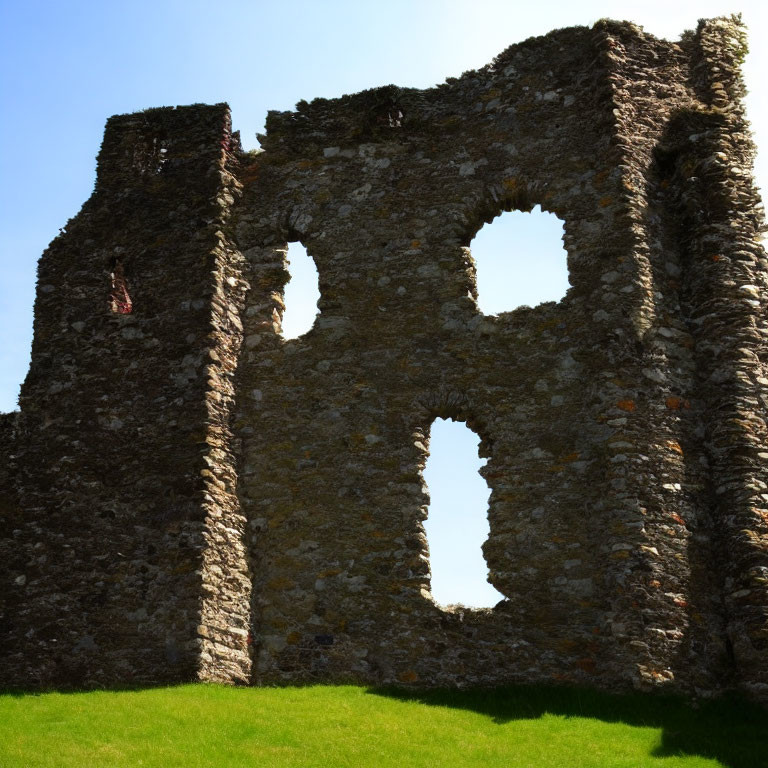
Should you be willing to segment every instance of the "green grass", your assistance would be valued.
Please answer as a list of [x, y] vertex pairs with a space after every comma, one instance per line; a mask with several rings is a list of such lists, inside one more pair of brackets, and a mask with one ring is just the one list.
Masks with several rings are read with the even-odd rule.
[[116, 766], [212, 766], [234, 768], [240, 766], [358, 768], [365, 766], [408, 768], [493, 767], [569, 768], [595, 766], [679, 768], [696, 766], [742, 768], [768, 766], [768, 712], [739, 698], [706, 703], [696, 710], [676, 699], [639, 696], [614, 696], [574, 689], [521, 687], [492, 690], [411, 692], [350, 686], [243, 689], [209, 685], [186, 685], [177, 687], [107, 692], [0, 695], [0, 766], [98, 768]]

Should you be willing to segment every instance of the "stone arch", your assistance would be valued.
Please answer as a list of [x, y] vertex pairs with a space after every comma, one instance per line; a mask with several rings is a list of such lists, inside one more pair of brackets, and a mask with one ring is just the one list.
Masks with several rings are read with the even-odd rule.
[[289, 273], [289, 279], [283, 286], [282, 298], [283, 308], [281, 315], [281, 323], [283, 338], [287, 340], [298, 338], [309, 332], [313, 326], [320, 311], [318, 304], [321, 295], [319, 288], [319, 274], [315, 260], [299, 239], [288, 243], [285, 253], [285, 266]]
[[[487, 460], [492, 464], [494, 457], [494, 440], [486, 420], [478, 416], [468, 396], [448, 386], [444, 385], [436, 387], [422, 396], [418, 402], [417, 411], [412, 418], [417, 425], [411, 432], [416, 450], [415, 463], [424, 494], [415, 521], [418, 536], [422, 544], [422, 557], [425, 563], [429, 563], [429, 549], [424, 523], [429, 513], [430, 500], [427, 486], [424, 479], [424, 472], [428, 457], [432, 425], [439, 419], [448, 420], [462, 424], [478, 437], [477, 454], [479, 458]], [[501, 592], [494, 570], [494, 565], [487, 557], [487, 547], [494, 537], [494, 531], [491, 525], [487, 538], [482, 545], [483, 559], [488, 570], [488, 582], [497, 590]], [[494, 478], [487, 465], [479, 467], [479, 473], [489, 487], [489, 494], [493, 492]], [[431, 590], [428, 564], [424, 570], [423, 593]], [[490, 494], [482, 514], [488, 516], [490, 526]], [[502, 592], [499, 599], [506, 597]], [[442, 605], [434, 601], [442, 610]]]
[[479, 230], [470, 248], [476, 274], [478, 308], [486, 315], [497, 315], [512, 311], [521, 306], [533, 306], [550, 301], [560, 302], [565, 296], [568, 288], [567, 255], [562, 244], [563, 222], [556, 215], [543, 211], [537, 204], [529, 211], [505, 211]]
[[[585, 283], [588, 276], [582, 274], [578, 264], [572, 257], [572, 247], [578, 236], [571, 223], [570, 206], [561, 192], [549, 189], [546, 182], [522, 177], [508, 177], [499, 181], [491, 180], [476, 197], [468, 199], [464, 211], [465, 224], [460, 237], [460, 244], [465, 250], [467, 260], [472, 263], [473, 275], [473, 291], [477, 291], [476, 265], [472, 255], [471, 245], [480, 231], [486, 226], [493, 225], [494, 221], [506, 213], [520, 212], [525, 213], [533, 213], [538, 208], [541, 213], [554, 215], [563, 225], [562, 247], [565, 252], [567, 274], [569, 285], [575, 288]], [[510, 307], [506, 311], [514, 309]]]
[[[463, 421], [438, 417], [431, 421], [428, 447], [429, 453], [423, 475], [430, 493], [429, 511], [423, 523], [428, 546], [430, 570], [430, 591], [439, 608], [459, 604], [474, 608], [491, 608], [504, 598], [488, 581], [489, 566], [481, 547], [489, 537], [487, 487], [485, 494], [476, 486], [484, 484], [480, 466], [474, 467], [467, 433], [476, 437], [479, 445], [481, 437]], [[440, 425], [441, 439], [438, 454], [442, 466], [440, 474], [435, 474], [435, 445], [435, 425]], [[448, 449], [460, 462], [454, 465], [449, 463]], [[456, 501], [466, 506], [459, 512], [456, 507]]]

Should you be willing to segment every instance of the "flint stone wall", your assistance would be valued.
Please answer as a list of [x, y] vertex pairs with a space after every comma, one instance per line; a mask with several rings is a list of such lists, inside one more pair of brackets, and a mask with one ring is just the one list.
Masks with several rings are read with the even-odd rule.
[[[242, 153], [225, 105], [159, 109], [109, 120], [94, 195], [41, 259], [32, 365], [17, 414], [2, 416], [3, 607], [0, 682], [20, 686], [86, 685], [195, 679], [261, 683], [353, 680], [433, 686], [553, 681], [711, 693], [735, 687], [768, 697], [768, 501], [766, 435], [766, 258], [759, 242], [764, 216], [750, 177], [753, 150], [740, 101], [744, 32], [736, 19], [715, 19], [670, 44], [631, 24], [611, 22], [559, 31], [511, 47], [486, 67], [425, 91], [390, 86], [269, 115], [261, 153]], [[485, 556], [493, 585], [506, 597], [493, 610], [443, 609], [430, 596], [428, 552], [423, 527], [429, 502], [421, 474], [435, 417], [463, 420], [481, 437], [491, 495]], [[562, 301], [487, 317], [479, 312], [470, 242], [481, 226], [504, 211], [538, 205], [563, 219], [571, 287]], [[321, 298], [314, 328], [294, 341], [281, 336], [287, 241], [302, 241], [318, 267]], [[108, 311], [109, 270], [116, 257], [124, 264], [134, 312], [121, 316]]]

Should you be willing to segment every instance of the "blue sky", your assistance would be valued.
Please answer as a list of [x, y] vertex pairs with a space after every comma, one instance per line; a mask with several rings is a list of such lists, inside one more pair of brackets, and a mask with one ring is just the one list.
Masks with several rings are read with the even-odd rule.
[[[12, 411], [28, 364], [36, 262], [43, 250], [92, 192], [97, 151], [108, 116], [163, 105], [228, 101], [246, 148], [255, 147], [268, 109], [291, 109], [300, 98], [333, 97], [388, 83], [423, 88], [482, 65], [511, 44], [558, 27], [592, 23], [603, 17], [633, 20], [655, 35], [675, 39], [700, 18], [741, 11], [750, 28], [751, 51], [745, 69], [750, 94], [747, 105], [758, 145], [768, 147], [768, 103], [764, 73], [768, 71], [768, 13], [759, 1], [635, 2], [526, 2], [486, 0], [287, 1], [117, 0], [87, 1], [0, 0], [0, 231], [0, 411]], [[446, 495], [456, 504], [440, 501], [437, 487], [456, 473], [456, 466], [440, 469], [431, 459], [428, 479], [433, 487], [433, 522], [473, 518], [481, 542], [487, 490], [477, 475], [475, 458], [469, 477]], [[548, 251], [540, 241], [553, 239], [540, 232], [525, 241], [516, 229], [519, 247], [540, 252], [553, 266], [541, 282], [562, 281], [562, 259], [556, 242]], [[449, 458], [475, 446], [470, 435], [445, 437]], [[508, 234], [500, 228], [487, 247], [500, 258]], [[445, 593], [440, 600], [486, 601], [474, 587], [470, 597]], [[547, 297], [533, 285], [520, 300], [532, 305]], [[764, 189], [768, 180], [765, 158], [758, 156], [758, 182]], [[462, 529], [449, 522], [441, 530]], [[464, 584], [463, 568], [453, 568]], [[479, 481], [479, 492], [469, 481]]]

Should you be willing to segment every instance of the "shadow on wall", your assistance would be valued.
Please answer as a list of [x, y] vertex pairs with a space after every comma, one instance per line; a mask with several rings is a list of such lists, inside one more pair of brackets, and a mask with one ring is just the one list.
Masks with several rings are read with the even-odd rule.
[[517, 720], [537, 719], [547, 715], [568, 718], [594, 719], [606, 723], [622, 723], [630, 726], [662, 729], [660, 743], [648, 756], [654, 758], [689, 755], [717, 760], [728, 768], [757, 768], [768, 766], [768, 710], [740, 696], [729, 696], [692, 705], [679, 698], [637, 693], [624, 695], [607, 694], [580, 688], [536, 686], [517, 686], [491, 689], [412, 691], [395, 688], [370, 688], [368, 694], [435, 706], [467, 710], [486, 716], [500, 726]]

